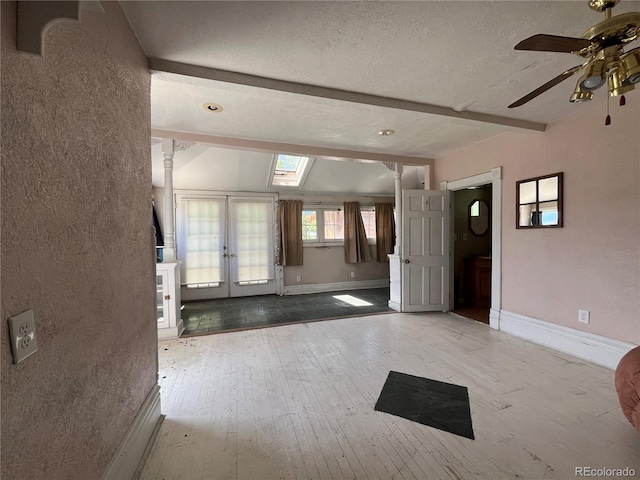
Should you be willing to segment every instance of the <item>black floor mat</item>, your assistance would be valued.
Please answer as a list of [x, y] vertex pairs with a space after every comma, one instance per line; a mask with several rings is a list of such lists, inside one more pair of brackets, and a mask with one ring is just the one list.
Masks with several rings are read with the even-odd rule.
[[376, 411], [384, 412], [470, 439], [475, 439], [471, 419], [468, 392], [466, 387], [401, 373], [390, 371], [381, 393], [375, 406]]

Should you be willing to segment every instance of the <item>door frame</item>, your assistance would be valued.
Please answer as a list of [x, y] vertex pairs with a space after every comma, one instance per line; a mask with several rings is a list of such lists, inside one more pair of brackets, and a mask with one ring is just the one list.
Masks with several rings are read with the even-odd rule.
[[[492, 169], [488, 172], [452, 181], [441, 181], [439, 190], [446, 190], [455, 191], [487, 184], [492, 184], [492, 216], [491, 220], [492, 230], [491, 254], [492, 258], [491, 289], [491, 303], [489, 323], [491, 328], [500, 330], [500, 314], [502, 306], [502, 240], [501, 236], [502, 230], [502, 166]], [[453, 289], [453, 275], [450, 275], [450, 308], [452, 311], [454, 306]], [[450, 231], [450, 248], [453, 253], [453, 233]], [[451, 270], [453, 267], [453, 255], [450, 256]], [[453, 220], [450, 226], [453, 230]]]

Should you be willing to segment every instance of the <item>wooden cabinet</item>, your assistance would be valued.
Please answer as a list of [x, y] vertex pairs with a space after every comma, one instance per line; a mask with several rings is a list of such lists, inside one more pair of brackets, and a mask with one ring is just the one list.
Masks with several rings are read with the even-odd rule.
[[486, 307], [490, 307], [491, 303], [491, 276], [492, 262], [490, 257], [467, 257], [464, 259], [465, 269], [465, 304]]
[[162, 339], [179, 337], [184, 329], [183, 321], [180, 317], [181, 312], [179, 267], [180, 263], [176, 262], [156, 263], [156, 304], [157, 312], [156, 316], [158, 329], [158, 337]]

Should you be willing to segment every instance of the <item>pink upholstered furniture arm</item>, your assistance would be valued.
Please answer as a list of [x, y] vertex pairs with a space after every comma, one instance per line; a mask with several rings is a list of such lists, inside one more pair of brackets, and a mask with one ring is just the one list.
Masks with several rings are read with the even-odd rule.
[[623, 413], [640, 435], [640, 346], [633, 349], [623, 356], [619, 363], [615, 373], [615, 385]]

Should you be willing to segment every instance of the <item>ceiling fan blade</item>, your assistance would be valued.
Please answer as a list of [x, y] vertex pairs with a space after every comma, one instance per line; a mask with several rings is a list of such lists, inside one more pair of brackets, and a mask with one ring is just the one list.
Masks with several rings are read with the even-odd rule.
[[570, 53], [579, 51], [597, 42], [581, 38], [577, 38], [542, 34], [537, 34], [526, 39], [517, 44], [514, 48], [516, 50], [541, 51], [556, 52]]
[[515, 102], [508, 106], [508, 108], [512, 108], [520, 106], [526, 103], [560, 83], [571, 76], [584, 67], [584, 64], [574, 67], [564, 72], [528, 94], [521, 98]]

